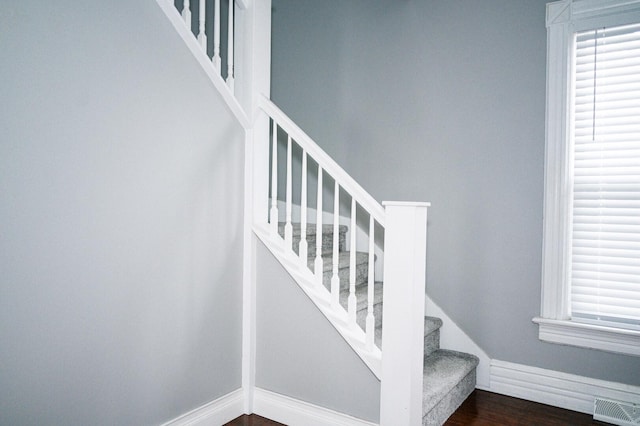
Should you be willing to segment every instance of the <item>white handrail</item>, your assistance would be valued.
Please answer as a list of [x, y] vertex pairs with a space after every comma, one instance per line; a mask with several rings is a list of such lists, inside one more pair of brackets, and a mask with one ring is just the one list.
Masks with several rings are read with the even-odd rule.
[[264, 96], [259, 99], [259, 107], [268, 115], [307, 152], [307, 154], [322, 166], [322, 170], [339, 182], [340, 187], [350, 195], [356, 199], [357, 203], [373, 216], [378, 223], [384, 227], [385, 223], [385, 213], [383, 207], [320, 147], [282, 111], [272, 102]]

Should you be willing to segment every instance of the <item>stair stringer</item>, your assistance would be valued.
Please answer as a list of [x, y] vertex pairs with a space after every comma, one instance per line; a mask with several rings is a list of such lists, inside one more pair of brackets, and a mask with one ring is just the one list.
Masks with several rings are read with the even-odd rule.
[[381, 380], [381, 369], [382, 353], [380, 349], [374, 346], [374, 350], [369, 350], [366, 346], [366, 337], [364, 331], [356, 324], [349, 322], [347, 313], [342, 306], [334, 307], [331, 303], [330, 293], [322, 286], [317, 284], [316, 278], [306, 265], [301, 263], [293, 251], [287, 252], [281, 239], [273, 239], [267, 227], [254, 224], [253, 228], [254, 232], [299, 286], [357, 354], [376, 377]]
[[491, 359], [488, 354], [477, 345], [427, 294], [425, 294], [425, 310], [429, 316], [439, 317], [443, 323], [440, 329], [440, 346], [455, 351], [473, 354], [479, 358], [479, 363], [476, 369], [476, 388], [486, 390], [490, 390], [490, 373]]

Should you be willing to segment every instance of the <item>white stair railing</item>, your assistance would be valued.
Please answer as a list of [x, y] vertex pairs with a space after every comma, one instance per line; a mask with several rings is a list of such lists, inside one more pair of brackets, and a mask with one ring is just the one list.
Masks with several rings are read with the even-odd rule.
[[[268, 99], [263, 98], [258, 105], [269, 121], [269, 138], [260, 138], [269, 144], [271, 170], [257, 203], [271, 206], [269, 218], [255, 224], [256, 233], [271, 244], [270, 250], [284, 259], [283, 264], [309, 296], [382, 382], [385, 402], [380, 402], [385, 414], [409, 410], [406, 424], [414, 424], [421, 411], [423, 339], [426, 249], [426, 203], [385, 203], [384, 207], [376, 201], [291, 120]], [[384, 271], [383, 300], [384, 317], [382, 347], [376, 345], [376, 314], [375, 310], [376, 282], [383, 281], [383, 275], [377, 269]], [[362, 250], [368, 261], [366, 291], [356, 291], [357, 248]], [[339, 273], [340, 266], [341, 225], [349, 225], [348, 256], [349, 275]], [[300, 247], [296, 254], [288, 229], [300, 222]], [[331, 241], [331, 253], [322, 254], [322, 229]], [[307, 230], [316, 236], [315, 252], [307, 252]], [[363, 306], [366, 314], [364, 321], [358, 325], [357, 305]], [[315, 209], [315, 223], [308, 223], [310, 212]], [[332, 201], [331, 207], [323, 205], [327, 198]], [[382, 262], [383, 268], [374, 267], [375, 262]], [[394, 390], [403, 397], [393, 397]], [[284, 220], [284, 229], [278, 224]]]
[[[222, 0], [227, 7], [227, 17], [221, 17], [221, 0], [198, 0], [197, 7], [189, 0], [184, 0], [180, 14], [188, 30], [191, 31], [199, 44], [201, 49], [212, 63], [216, 71], [225, 81], [232, 94], [235, 90], [234, 61], [234, 40], [235, 36], [234, 21], [234, 9], [237, 3], [238, 7], [246, 8], [245, 1]], [[221, 35], [222, 27], [221, 22], [225, 23], [227, 28], [227, 35], [226, 51], [221, 52]], [[213, 6], [212, 23], [207, 21], [207, 8]], [[197, 17], [197, 28], [192, 31], [192, 17]], [[227, 66], [225, 76], [222, 72], [222, 61], [226, 61]], [[213, 41], [210, 43], [211, 35], [206, 33], [209, 27], [213, 33]], [[209, 51], [213, 51], [212, 55], [209, 55]]]
[[[269, 168], [262, 192], [254, 187], [255, 194], [260, 194], [254, 203], [270, 206], [268, 217], [255, 224], [256, 233], [261, 236], [270, 249], [284, 259], [283, 264], [325, 315], [378, 377], [381, 371], [382, 355], [380, 347], [375, 344], [375, 314], [374, 309], [375, 283], [382, 280], [380, 267], [377, 275], [374, 260], [383, 261], [383, 242], [385, 218], [384, 209], [294, 123], [268, 99], [262, 98], [258, 107], [269, 119], [269, 138], [257, 137], [256, 141], [266, 142], [270, 153]], [[370, 274], [362, 285], [367, 286], [366, 291], [356, 292], [357, 248], [364, 252], [359, 257], [372, 261], [365, 273]], [[366, 317], [362, 326], [358, 325], [357, 316], [358, 297], [362, 298], [360, 305], [365, 306]], [[296, 253], [292, 236], [294, 228], [300, 235]], [[315, 235], [315, 250], [309, 250], [307, 237]], [[323, 252], [323, 233], [325, 242], [330, 242], [331, 250]], [[349, 239], [343, 237], [344, 225], [349, 225]], [[345, 247], [351, 251], [350, 256], [340, 255]], [[348, 274], [340, 273], [347, 266]], [[358, 237], [365, 242], [358, 244]], [[331, 207], [324, 205], [331, 202]]]

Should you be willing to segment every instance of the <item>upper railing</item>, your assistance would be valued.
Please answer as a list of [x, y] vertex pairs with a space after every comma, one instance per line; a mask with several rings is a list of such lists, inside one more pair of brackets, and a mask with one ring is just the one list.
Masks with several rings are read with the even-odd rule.
[[[238, 98], [237, 81], [237, 50], [245, 48], [246, 42], [238, 45], [238, 37], [242, 38], [243, 33], [237, 28], [238, 14], [245, 12], [241, 23], [243, 28], [249, 28], [250, 23], [246, 22], [246, 0], [178, 0], [155, 0], [158, 4], [193, 55], [223, 98], [231, 111], [242, 125], [246, 128], [250, 126], [250, 120], [246, 112], [249, 108], [241, 106], [242, 102]], [[246, 90], [251, 90], [248, 84]]]
[[[235, 86], [234, 72], [234, 13], [233, 0], [221, 0], [213, 0], [213, 10], [207, 10], [207, 5], [212, 3], [205, 0], [190, 0], [183, 0], [181, 6], [179, 0], [175, 1], [176, 9], [181, 10], [181, 15], [188, 29], [192, 31], [202, 50], [212, 62], [215, 69], [226, 82], [232, 94]], [[246, 7], [245, 1], [237, 1], [238, 6], [242, 8]], [[221, 45], [221, 35], [226, 42]], [[223, 70], [223, 62], [227, 66]], [[226, 27], [226, 31], [222, 30]]]

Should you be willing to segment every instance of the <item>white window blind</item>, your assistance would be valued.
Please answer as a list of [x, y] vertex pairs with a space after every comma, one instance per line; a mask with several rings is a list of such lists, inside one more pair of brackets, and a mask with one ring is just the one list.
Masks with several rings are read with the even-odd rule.
[[575, 51], [572, 140], [573, 150], [573, 186], [571, 264], [571, 318], [577, 320], [640, 329], [640, 24], [635, 24], [580, 32], [576, 34]]

